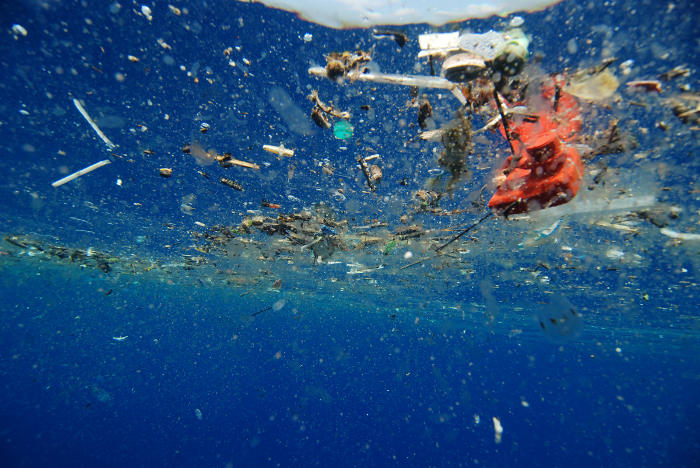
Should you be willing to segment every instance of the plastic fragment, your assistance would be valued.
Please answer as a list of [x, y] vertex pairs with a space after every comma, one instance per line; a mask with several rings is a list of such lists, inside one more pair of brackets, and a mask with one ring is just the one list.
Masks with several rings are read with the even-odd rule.
[[51, 184], [54, 187], [58, 187], [64, 184], [80, 177], [99, 168], [111, 163], [111, 160], [102, 160], [85, 168], [75, 172], [63, 178], [56, 181]]

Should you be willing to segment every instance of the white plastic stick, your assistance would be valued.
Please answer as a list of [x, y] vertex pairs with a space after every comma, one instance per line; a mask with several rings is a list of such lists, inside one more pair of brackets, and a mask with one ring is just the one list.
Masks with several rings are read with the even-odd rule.
[[[382, 74], [383, 73], [352, 73], [348, 75], [350, 80], [363, 81], [369, 82], [429, 88], [446, 89], [450, 91], [462, 104], [466, 104], [466, 99], [457, 84], [446, 79], [437, 77], [416, 75]], [[308, 71], [310, 75], [321, 77], [327, 77], [325, 68], [319, 67], [311, 67]]]
[[291, 157], [295, 154], [293, 149], [285, 148], [283, 144], [279, 146], [267, 145], [263, 145], [263, 150], [276, 154], [280, 156]]
[[102, 160], [85, 168], [80, 170], [65, 177], [56, 181], [51, 184], [54, 187], [58, 187], [64, 184], [82, 176], [99, 168], [111, 163], [111, 160]]
[[73, 102], [75, 106], [81, 114], [107, 146], [108, 150], [113, 150], [116, 145], [111, 142], [108, 138], [91, 118], [85, 109], [77, 99], [73, 98]]
[[576, 198], [570, 203], [549, 208], [545, 210], [530, 212], [532, 213], [512, 215], [511, 219], [538, 219], [554, 217], [559, 218], [566, 216], [596, 214], [601, 214], [619, 211], [632, 211], [657, 205], [657, 201], [655, 195], [646, 195], [630, 198], [622, 198], [609, 201], [601, 198], [587, 199]]
[[660, 231], [662, 234], [672, 238], [683, 241], [700, 241], [700, 234], [694, 233], [677, 232], [668, 228], [662, 228]]

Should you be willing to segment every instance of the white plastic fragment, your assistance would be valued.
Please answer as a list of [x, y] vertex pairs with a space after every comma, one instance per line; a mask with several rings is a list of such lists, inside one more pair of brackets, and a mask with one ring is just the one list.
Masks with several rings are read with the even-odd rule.
[[141, 12], [150, 22], [153, 18], [152, 17], [152, 10], [146, 5], [142, 5], [141, 8]]
[[519, 27], [523, 25], [524, 23], [524, 19], [520, 16], [513, 16], [510, 22], [510, 27], [513, 28]]
[[418, 56], [420, 57], [432, 55], [432, 51], [453, 50], [459, 50], [459, 38], [460, 34], [458, 30], [450, 33], [431, 33], [419, 35], [419, 46], [421, 50]]
[[54, 187], [58, 187], [64, 184], [80, 177], [86, 174], [104, 166], [112, 162], [109, 160], [102, 160], [85, 168], [80, 170], [65, 177], [56, 181], [51, 184]]
[[550, 225], [545, 227], [537, 228], [532, 229], [530, 233], [518, 245], [518, 247], [531, 247], [535, 246], [540, 245], [546, 241], [557, 229], [560, 225], [562, 219], [560, 218]]
[[687, 233], [675, 231], [667, 228], [663, 228], [659, 231], [663, 234], [674, 239], [685, 241], [700, 241], [700, 234], [692, 233]]
[[617, 223], [611, 223], [604, 221], [595, 221], [595, 225], [606, 228], [634, 234], [639, 233], [639, 229], [625, 225]]
[[27, 31], [22, 25], [18, 24], [13, 24], [12, 26], [12, 30], [15, 35], [27, 36], [28, 32]]
[[116, 147], [102, 131], [88, 114], [84, 107], [82, 105], [77, 99], [73, 98], [73, 102], [75, 106], [84, 118], [90, 125], [97, 134], [107, 146], [108, 150], [112, 150]]
[[502, 441], [503, 428], [499, 419], [499, 418], [495, 417], [495, 416], [491, 419], [493, 420], [494, 432], [494, 440], [496, 444], [498, 444]]
[[280, 156], [292, 157], [294, 154], [294, 150], [292, 149], [285, 148], [283, 144], [279, 146], [267, 145], [263, 145], [263, 150], [272, 153], [276, 154]]
[[576, 198], [570, 203], [549, 208], [548, 209], [525, 214], [512, 215], [512, 219], [543, 218], [558, 217], [587, 214], [600, 214], [619, 211], [631, 211], [643, 208], [655, 206], [657, 202], [655, 195], [645, 195], [631, 198], [621, 198], [610, 201], [605, 199], [599, 198], [594, 199]]

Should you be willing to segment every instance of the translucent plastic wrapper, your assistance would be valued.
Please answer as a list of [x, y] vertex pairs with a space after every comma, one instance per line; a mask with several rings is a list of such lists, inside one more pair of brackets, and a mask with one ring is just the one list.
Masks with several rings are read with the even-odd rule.
[[436, 26], [473, 18], [483, 18], [495, 15], [505, 15], [519, 11], [535, 11], [557, 3], [559, 1], [531, 0], [443, 0], [437, 4], [416, 0], [393, 1], [389, 0], [255, 0], [268, 6], [296, 13], [305, 20], [333, 28], [363, 28], [378, 25], [397, 25], [421, 23], [428, 23]]

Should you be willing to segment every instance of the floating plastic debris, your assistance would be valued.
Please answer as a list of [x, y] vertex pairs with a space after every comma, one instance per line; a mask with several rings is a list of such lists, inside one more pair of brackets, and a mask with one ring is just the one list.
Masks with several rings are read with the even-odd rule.
[[577, 336], [583, 330], [583, 321], [580, 315], [563, 295], [558, 294], [551, 297], [550, 303], [546, 305], [537, 312], [537, 320], [542, 331], [549, 337], [554, 339], [571, 338]]
[[[468, 102], [457, 84], [444, 78], [431, 76], [411, 75], [372, 73], [361, 73], [352, 76], [353, 80], [367, 82], [419, 87], [450, 90], [455, 97], [464, 105]], [[323, 77], [328, 77], [326, 68], [322, 67], [309, 67], [308, 72], [311, 76]]]
[[503, 428], [499, 419], [499, 418], [495, 417], [495, 416], [491, 419], [493, 420], [494, 432], [494, 440], [496, 444], [498, 444], [502, 441]]
[[269, 103], [282, 119], [290, 131], [296, 134], [306, 136], [315, 134], [315, 130], [307, 120], [304, 112], [297, 106], [292, 98], [286, 91], [279, 87], [274, 87], [269, 90], [268, 101]]
[[546, 227], [542, 228], [536, 228], [532, 230], [530, 234], [528, 234], [522, 242], [518, 244], [518, 247], [531, 247], [540, 245], [546, 241], [558, 228], [561, 222], [561, 219], [557, 219], [554, 223]]
[[613, 73], [607, 68], [601, 69], [583, 70], [576, 73], [571, 77], [570, 82], [564, 87], [565, 91], [581, 99], [592, 101], [597, 101], [606, 99], [612, 96], [619, 86], [619, 82]]
[[700, 241], [700, 234], [679, 232], [667, 228], [663, 228], [659, 231], [664, 235], [678, 240], [685, 241]]
[[285, 148], [284, 143], [279, 146], [267, 145], [263, 145], [263, 150], [275, 154], [279, 156], [291, 157], [295, 154], [293, 149]]
[[107, 149], [111, 151], [116, 147], [102, 131], [90, 116], [82, 105], [77, 99], [73, 98], [73, 102], [75, 106], [84, 118], [90, 125], [97, 134], [103, 141], [107, 145]]
[[51, 184], [54, 187], [58, 187], [64, 184], [80, 177], [86, 174], [104, 166], [112, 162], [109, 160], [102, 160], [85, 168], [75, 172], [63, 178], [56, 181]]
[[12, 27], [12, 31], [16, 37], [20, 35], [23, 36], [27, 36], [28, 32], [27, 31], [22, 25], [18, 24], [13, 24]]
[[342, 120], [335, 123], [333, 130], [335, 137], [342, 140], [349, 139], [353, 134], [353, 128], [348, 121]]

